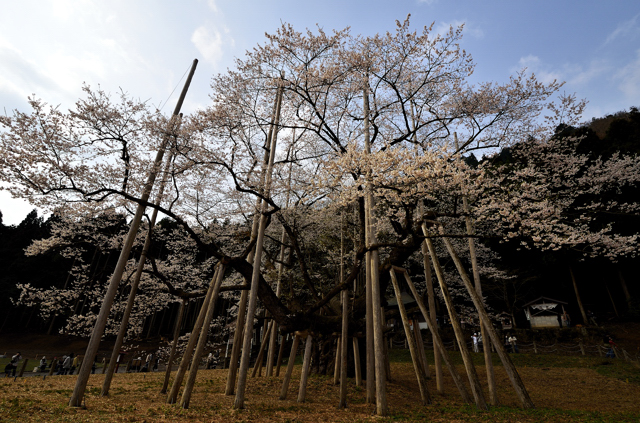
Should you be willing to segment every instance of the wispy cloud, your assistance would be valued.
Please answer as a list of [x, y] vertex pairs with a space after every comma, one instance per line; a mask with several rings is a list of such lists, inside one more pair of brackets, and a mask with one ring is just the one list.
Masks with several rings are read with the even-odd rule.
[[535, 74], [540, 81], [544, 83], [549, 83], [555, 80], [559, 82], [565, 82], [571, 85], [579, 86], [583, 86], [591, 82], [606, 73], [611, 71], [611, 66], [607, 61], [601, 60], [593, 60], [587, 65], [572, 63], [565, 63], [559, 66], [553, 66], [545, 62], [537, 56], [531, 55], [520, 58], [517, 66], [512, 68], [510, 72], [516, 72], [524, 68], [529, 72]]
[[423, 4], [431, 5], [436, 3], [439, 1], [437, 0], [417, 0], [417, 3], [420, 4], [422, 3]]
[[448, 33], [450, 27], [456, 28], [464, 24], [463, 34], [476, 38], [483, 38], [484, 34], [483, 30], [471, 24], [465, 19], [462, 20], [456, 20], [449, 22], [441, 22], [435, 27], [435, 32], [443, 36]]
[[618, 81], [618, 87], [625, 97], [637, 104], [640, 97], [640, 50], [637, 50], [635, 60], [634, 60], [622, 68], [614, 75], [614, 80]]
[[615, 40], [620, 37], [629, 37], [634, 36], [640, 34], [640, 27], [639, 22], [640, 14], [637, 14], [632, 18], [619, 24], [613, 32], [608, 36], [603, 45], [603, 46], [607, 45], [611, 43]]
[[225, 31], [224, 35], [219, 31], [214, 29], [210, 30], [204, 26], [199, 26], [192, 35], [191, 41], [206, 61], [214, 66], [214, 68], [218, 68], [219, 63], [223, 56], [224, 52], [224, 46], [227, 45], [234, 46], [234, 40], [227, 35], [229, 31]]

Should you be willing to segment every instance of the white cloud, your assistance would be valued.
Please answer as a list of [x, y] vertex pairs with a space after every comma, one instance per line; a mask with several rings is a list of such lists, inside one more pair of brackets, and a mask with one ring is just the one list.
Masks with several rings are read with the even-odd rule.
[[431, 5], [437, 3], [438, 0], [418, 0], [418, 3], [423, 3], [429, 5]]
[[618, 81], [618, 86], [620, 90], [625, 96], [627, 98], [637, 103], [640, 96], [640, 50], [637, 50], [635, 60], [628, 64], [617, 72], [614, 76], [614, 80]]
[[455, 30], [458, 26], [464, 25], [463, 31], [463, 35], [467, 35], [476, 38], [484, 38], [484, 33], [481, 29], [474, 26], [465, 19], [463, 20], [455, 20], [451, 22], [441, 22], [436, 26], [435, 31], [439, 34], [443, 36], [448, 33], [451, 26]]
[[528, 55], [528, 56], [520, 58], [517, 68], [511, 69], [512, 73], [526, 68], [528, 72], [535, 74], [540, 82], [547, 84], [553, 82], [554, 80], [559, 81], [563, 81], [563, 75], [557, 70], [553, 70], [550, 66], [545, 64], [539, 57], [532, 55]]
[[220, 61], [224, 53], [224, 45], [226, 44], [233, 45], [233, 40], [225, 36], [224, 39], [222, 34], [215, 29], [211, 31], [204, 26], [199, 26], [192, 35], [191, 41], [205, 60], [217, 68]]
[[620, 23], [612, 33], [608, 36], [603, 45], [607, 45], [615, 40], [619, 37], [629, 37], [635, 34], [640, 33], [640, 26], [638, 26], [638, 19], [640, 15], [639, 13], [632, 18], [624, 22]]
[[208, 0], [207, 2], [210, 9], [215, 13], [219, 12], [218, 11], [218, 8], [216, 2], [216, 0]]

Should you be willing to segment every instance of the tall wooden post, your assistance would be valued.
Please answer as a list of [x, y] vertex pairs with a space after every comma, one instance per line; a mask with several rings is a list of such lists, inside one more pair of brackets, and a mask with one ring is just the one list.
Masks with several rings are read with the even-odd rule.
[[[435, 295], [433, 287], [433, 279], [431, 271], [428, 249], [425, 241], [421, 245], [423, 257], [424, 270], [427, 288], [427, 294], [429, 307], [428, 312], [430, 319], [436, 326], [432, 327], [430, 322], [429, 324], [429, 328], [432, 335], [432, 339], [434, 356], [434, 366], [436, 377], [436, 384], [437, 390], [440, 394], [444, 394], [444, 388], [442, 366], [442, 360], [439, 347], [437, 348], [436, 338], [438, 329], [437, 325], [437, 321], [435, 301]], [[414, 293], [414, 297], [418, 294]], [[426, 311], [422, 312], [426, 314]]]
[[340, 357], [341, 361], [340, 380], [340, 395], [339, 408], [347, 408], [347, 361], [348, 339], [348, 317], [349, 295], [349, 290], [342, 290], [342, 323], [341, 344]]
[[[259, 282], [263, 248], [264, 236], [267, 224], [267, 204], [263, 202], [260, 212], [260, 221], [258, 231], [258, 235], [256, 243], [251, 285], [244, 332], [244, 339], [242, 349], [242, 354], [238, 377], [236, 395], [233, 408], [240, 409], [244, 408], [244, 401], [247, 376], [251, 352], [251, 340], [253, 333], [253, 321], [257, 304], [257, 294]], [[279, 119], [283, 88], [280, 84], [276, 97], [276, 104], [275, 123], [270, 130], [272, 134], [269, 149], [269, 161], [265, 177], [264, 193], [267, 198], [269, 196], [272, 176], [273, 165], [275, 158], [276, 151], [277, 129]]]
[[[158, 151], [144, 187], [135, 215], [132, 221], [115, 269], [111, 277], [110, 282], [87, 347], [84, 355], [85, 359], [80, 368], [74, 389], [69, 402], [69, 406], [81, 407], [93, 361], [97, 353], [99, 346], [111, 309], [119, 285], [145, 209], [145, 204], [148, 200], [158, 172], [162, 163], [165, 151], [169, 140], [169, 136], [165, 136]], [[174, 124], [179, 113], [197, 65], [197, 58], [193, 63], [192, 67], [173, 114], [170, 125]], [[169, 127], [169, 134], [173, 129]]]
[[355, 374], [356, 378], [356, 386], [361, 387], [362, 385], [362, 379], [361, 366], [359, 346], [358, 342], [358, 338], [354, 336], [352, 340], [354, 355]]
[[[386, 416], [388, 411], [386, 391], [386, 382], [384, 348], [384, 339], [382, 327], [382, 318], [380, 309], [381, 305], [381, 296], [379, 278], [379, 257], [377, 248], [370, 251], [369, 261], [366, 267], [370, 269], [370, 291], [371, 307], [373, 319], [373, 330], [374, 356], [373, 363], [375, 363], [376, 415], [381, 416]], [[368, 170], [367, 177], [365, 209], [366, 225], [366, 231], [368, 234], [368, 243], [367, 247], [370, 248], [377, 243], [375, 234], [373, 210], [374, 205], [371, 170]], [[369, 128], [369, 112], [368, 79], [363, 91], [364, 123], [365, 153], [371, 154], [371, 150]], [[369, 367], [369, 361], [366, 366]]]
[[[148, 232], [133, 280], [131, 284], [131, 288], [126, 306], [122, 318], [119, 331], [114, 345], [112, 351], [110, 361], [102, 387], [101, 396], [106, 396], [108, 395], [116, 364], [116, 360], [122, 346], [128, 327], [129, 318], [135, 302], [135, 298], [150, 246], [154, 227], [157, 219], [158, 209], [154, 208], [150, 222]], [[158, 207], [162, 200], [166, 183], [166, 178], [161, 181], [155, 203]], [[164, 173], [167, 176], [171, 163], [171, 154], [165, 164]]]

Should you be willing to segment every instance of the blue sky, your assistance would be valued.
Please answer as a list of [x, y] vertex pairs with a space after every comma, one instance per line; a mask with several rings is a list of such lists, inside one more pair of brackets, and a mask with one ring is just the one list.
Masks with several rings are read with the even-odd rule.
[[[411, 13], [411, 25], [416, 29], [434, 22], [436, 33], [465, 22], [463, 46], [474, 58], [476, 69], [471, 81], [506, 81], [509, 76], [525, 67], [544, 81], [567, 81], [562, 90], [589, 101], [584, 120], [640, 105], [640, 0], [557, 0], [553, 1], [487, 0], [305, 1], [193, 0], [189, 1], [143, 0], [22, 0], [3, 3], [0, 18], [0, 113], [10, 114], [13, 109], [27, 111], [27, 96], [33, 94], [49, 103], [68, 110], [80, 96], [83, 82], [114, 93], [121, 88], [135, 97], [160, 105], [168, 101], [167, 112], [172, 111], [180, 88], [171, 94], [195, 57], [200, 61], [183, 110], [188, 112], [207, 106], [211, 76], [233, 66], [233, 59], [265, 40], [265, 32], [273, 33], [285, 21], [298, 30], [319, 26], [326, 31], [350, 27], [353, 34], [371, 35], [394, 30], [396, 20], [403, 20]], [[0, 206], [5, 224], [18, 224], [31, 208], [28, 204], [10, 199], [3, 191], [0, 195]]]

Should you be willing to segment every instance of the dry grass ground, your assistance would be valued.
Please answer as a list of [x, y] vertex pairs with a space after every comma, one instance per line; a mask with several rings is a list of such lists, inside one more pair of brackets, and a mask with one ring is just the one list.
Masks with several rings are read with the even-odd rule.
[[[529, 359], [523, 354], [515, 360], [520, 361], [520, 373], [537, 408], [533, 410], [521, 410], [502, 367], [496, 367], [501, 406], [478, 412], [473, 405], [463, 405], [447, 374], [444, 396], [435, 393], [435, 381], [429, 381], [434, 404], [422, 406], [411, 364], [405, 361], [392, 363], [392, 380], [388, 386], [389, 417], [383, 418], [373, 416], [374, 406], [365, 403], [365, 392], [349, 379], [348, 408], [344, 410], [337, 409], [339, 390], [332, 377], [312, 376], [307, 387], [307, 401], [301, 404], [296, 401], [300, 368], [296, 365], [287, 401], [278, 400], [282, 378], [252, 378], [248, 382], [246, 409], [232, 410], [234, 396], [224, 396], [226, 370], [200, 370], [189, 410], [165, 403], [165, 397], [159, 393], [164, 375], [160, 373], [119, 374], [114, 378], [110, 398], [99, 397], [103, 374], [92, 375], [88, 385], [85, 410], [66, 406], [75, 382], [76, 376], [33, 377], [17, 379], [0, 378], [0, 422], [272, 422], [351, 422], [424, 421], [447, 422], [470, 421], [513, 422], [601, 422], [640, 421], [640, 385], [636, 382], [640, 371], [635, 366], [618, 361], [606, 365], [599, 359], [566, 362], [559, 358], [561, 365], [555, 366], [553, 360], [544, 366], [533, 367], [526, 364]], [[479, 368], [480, 377], [484, 380], [484, 372]], [[631, 378], [630, 383], [625, 380], [627, 373]]]

